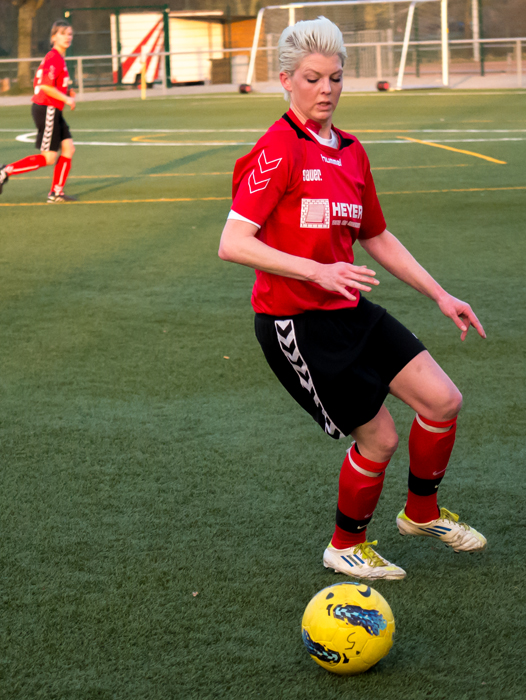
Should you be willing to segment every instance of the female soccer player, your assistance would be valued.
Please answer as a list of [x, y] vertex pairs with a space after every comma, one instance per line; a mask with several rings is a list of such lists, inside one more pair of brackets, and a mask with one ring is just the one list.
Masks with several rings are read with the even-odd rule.
[[269, 365], [292, 396], [334, 439], [351, 435], [354, 440], [341, 469], [335, 531], [322, 559], [325, 566], [357, 578], [402, 579], [406, 572], [376, 553], [365, 534], [381, 493], [385, 471], [398, 443], [394, 421], [383, 402], [389, 392], [417, 411], [409, 439], [410, 463], [407, 502], [396, 519], [400, 534], [437, 537], [456, 551], [481, 550], [487, 542], [483, 536], [448, 510], [437, 506], [437, 491], [452, 451], [462, 398], [459, 391], [418, 339], [384, 309], [361, 296], [378, 284], [372, 268], [354, 265], [353, 246], [356, 239], [378, 264], [437, 303], [441, 311], [459, 327], [463, 341], [471, 324], [485, 338], [484, 330], [468, 304], [450, 295], [424, 270], [386, 226], [364, 149], [355, 137], [332, 126], [332, 116], [341, 95], [345, 50], [340, 30], [325, 17], [287, 27], [279, 40], [280, 81], [290, 100], [290, 110], [268, 130], [249, 154], [237, 161], [234, 172], [232, 208], [221, 238], [219, 257], [255, 268], [257, 274], [252, 296], [256, 334]]
[[[76, 199], [64, 194], [64, 186], [70, 170], [72, 158], [75, 150], [69, 128], [61, 113], [65, 105], [75, 110], [75, 92], [69, 89], [69, 75], [64, 57], [73, 40], [73, 30], [67, 21], [59, 20], [54, 23], [51, 30], [51, 43], [53, 48], [45, 57], [38, 69], [34, 81], [34, 95], [32, 99], [32, 116], [38, 130], [35, 146], [41, 151], [39, 155], [29, 156], [0, 168], [0, 194], [3, 186], [11, 176], [33, 171], [56, 162], [51, 189], [47, 199], [49, 203], [72, 201]], [[57, 162], [57, 155], [60, 148], [61, 154]]]

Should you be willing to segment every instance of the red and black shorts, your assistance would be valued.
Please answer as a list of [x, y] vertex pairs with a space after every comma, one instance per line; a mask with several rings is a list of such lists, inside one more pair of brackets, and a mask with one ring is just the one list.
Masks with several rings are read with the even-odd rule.
[[68, 125], [64, 119], [61, 110], [51, 106], [32, 104], [32, 116], [38, 131], [35, 143], [35, 147], [43, 152], [48, 151], [58, 151], [63, 140], [72, 138]]
[[276, 317], [264, 314], [256, 314], [255, 323], [256, 334], [268, 363], [280, 381], [292, 396], [320, 425], [335, 440], [349, 435], [355, 428], [368, 422], [376, 416], [389, 392], [389, 385], [396, 375], [425, 347], [416, 336], [381, 307], [368, 301], [362, 296], [356, 308], [327, 311], [311, 311], [287, 317]]

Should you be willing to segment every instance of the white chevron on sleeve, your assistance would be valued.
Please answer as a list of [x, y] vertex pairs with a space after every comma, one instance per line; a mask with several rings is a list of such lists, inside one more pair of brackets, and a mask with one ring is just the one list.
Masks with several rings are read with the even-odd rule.
[[258, 161], [261, 173], [265, 173], [276, 169], [279, 165], [282, 159], [283, 158], [279, 158], [274, 160], [268, 161], [265, 154], [265, 150], [263, 150], [260, 155]]
[[265, 189], [270, 181], [270, 178], [263, 180], [258, 182], [255, 177], [255, 169], [249, 177], [248, 183], [250, 192], [251, 194]]

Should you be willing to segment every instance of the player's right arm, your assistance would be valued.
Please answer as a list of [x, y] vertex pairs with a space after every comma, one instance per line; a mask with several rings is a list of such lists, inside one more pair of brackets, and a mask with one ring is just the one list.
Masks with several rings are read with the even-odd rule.
[[43, 92], [48, 96], [52, 98], [63, 102], [67, 105], [74, 111], [76, 104], [74, 97], [66, 95], [60, 91], [55, 87], [43, 84], [39, 86], [41, 92]]
[[356, 297], [350, 292], [349, 287], [371, 292], [370, 284], [378, 285], [378, 281], [374, 277], [376, 273], [365, 266], [357, 266], [343, 262], [324, 264], [305, 258], [292, 255], [276, 249], [259, 240], [256, 236], [258, 229], [256, 225], [236, 219], [228, 219], [222, 234], [219, 249], [219, 257], [224, 260], [237, 263], [273, 274], [316, 283], [325, 289], [342, 294], [345, 298], [354, 301]]

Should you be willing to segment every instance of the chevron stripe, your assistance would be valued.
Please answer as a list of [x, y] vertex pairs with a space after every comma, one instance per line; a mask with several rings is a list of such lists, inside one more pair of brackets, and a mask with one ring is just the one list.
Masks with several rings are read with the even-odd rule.
[[259, 156], [258, 162], [260, 170], [262, 174], [276, 169], [279, 165], [282, 159], [283, 158], [279, 158], [271, 161], [267, 161], [264, 149]]
[[288, 337], [282, 337], [280, 341], [281, 344], [285, 346], [290, 348], [291, 346], [294, 342], [294, 337], [292, 333], [290, 333]]
[[316, 406], [321, 409], [324, 420], [324, 431], [328, 434], [336, 438], [343, 438], [343, 434], [332, 421], [321, 403], [316, 391], [307, 365], [298, 348], [295, 333], [294, 323], [292, 319], [274, 321], [280, 347], [283, 353], [295, 371], [299, 379], [301, 385], [310, 395]]
[[[279, 335], [283, 337], [293, 337], [293, 327], [291, 321], [287, 321], [285, 322], [280, 322], [276, 323], [276, 329]], [[286, 325], [281, 325], [284, 323]]]
[[50, 150], [51, 138], [52, 138], [54, 122], [55, 112], [55, 107], [47, 106], [46, 111], [46, 116], [44, 132], [41, 145], [41, 152]]
[[270, 181], [270, 178], [259, 181], [256, 180], [255, 173], [255, 169], [249, 177], [248, 183], [249, 189], [251, 194], [265, 189]]

